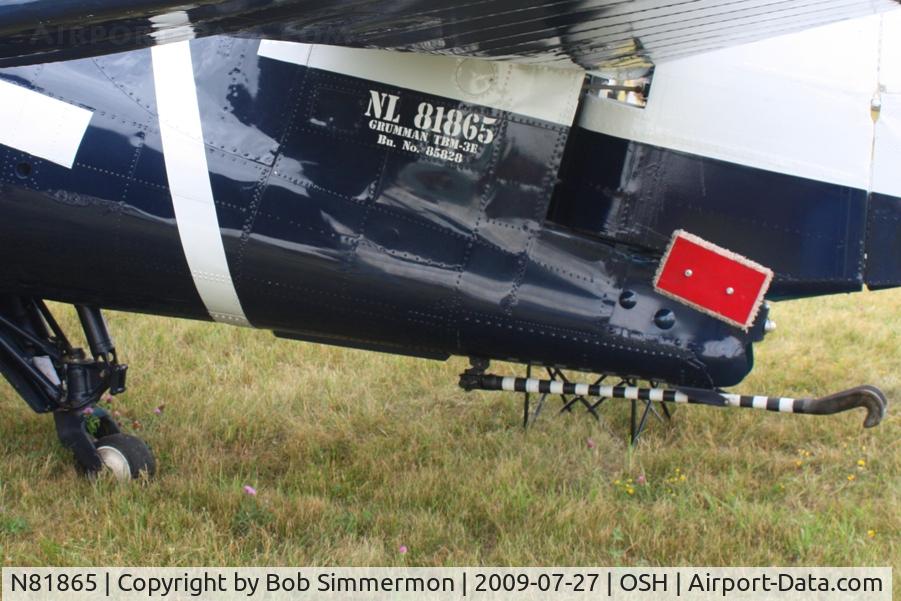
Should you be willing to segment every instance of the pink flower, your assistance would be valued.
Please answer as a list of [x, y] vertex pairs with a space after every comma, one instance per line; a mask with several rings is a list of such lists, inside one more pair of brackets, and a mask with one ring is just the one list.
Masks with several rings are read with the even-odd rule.
[[647, 484], [646, 477], [642, 474], [637, 477], [636, 482], [636, 483], [640, 485], [644, 485]]
[[398, 552], [401, 554], [405, 554], [409, 551], [408, 550], [407, 546], [403, 545], [402, 545], [398, 548]]
[[85, 415], [93, 415], [94, 411], [94, 407], [88, 406], [83, 408], [82, 413]]
[[108, 403], [112, 401], [113, 401], [113, 396], [108, 393], [104, 393], [101, 397], [100, 401]]
[[597, 445], [596, 446], [596, 442], [591, 438], [586, 439], [587, 447], [590, 449], [595, 449]]
[[162, 407], [156, 407], [153, 411], [154, 413], [158, 415], [162, 413]]
[[249, 485], [245, 485], [242, 490], [247, 494], [251, 496], [256, 496], [257, 494], [257, 490], [253, 487]]

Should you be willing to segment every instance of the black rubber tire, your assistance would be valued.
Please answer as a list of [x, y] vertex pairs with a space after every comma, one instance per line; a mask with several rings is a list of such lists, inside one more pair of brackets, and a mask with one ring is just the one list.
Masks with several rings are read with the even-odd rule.
[[122, 455], [127, 462], [131, 478], [136, 479], [141, 477], [145, 472], [148, 478], [154, 476], [156, 472], [156, 464], [153, 454], [147, 445], [140, 438], [127, 434], [117, 433], [99, 438], [95, 446], [100, 454], [102, 448], [107, 447], [113, 449]]

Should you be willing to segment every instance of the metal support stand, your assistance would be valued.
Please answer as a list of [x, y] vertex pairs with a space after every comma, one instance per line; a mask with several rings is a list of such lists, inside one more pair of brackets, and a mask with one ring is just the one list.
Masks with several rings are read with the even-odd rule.
[[[602, 398], [598, 401], [592, 404], [584, 395], [577, 395], [568, 400], [566, 394], [560, 394], [564, 401], [564, 405], [559, 413], [568, 412], [572, 412], [573, 407], [578, 403], [584, 406], [585, 410], [598, 421], [600, 421], [600, 416], [597, 410], [606, 399]], [[553, 379], [565, 383], [572, 383], [563, 373], [559, 368], [551, 368], [548, 371], [554, 374]], [[594, 385], [600, 385], [608, 376], [602, 375], [595, 381]]]
[[[592, 390], [600, 390], [602, 385], [610, 376], [601, 374], [589, 387], [576, 386], [559, 368], [551, 367], [545, 368], [548, 376], [548, 380], [537, 380], [533, 378], [533, 365], [529, 362], [526, 366], [526, 377], [523, 381], [523, 403], [522, 424], [524, 429], [535, 423], [545, 406], [548, 397], [557, 394], [563, 403], [558, 413], [572, 413], [575, 407], [580, 406], [599, 423], [603, 422], [598, 408], [612, 397], [602, 396], [592, 403], [590, 399]], [[630, 434], [631, 445], [635, 445], [647, 426], [648, 418], [652, 414], [661, 422], [672, 420], [670, 410], [663, 401], [659, 403], [663, 414], [658, 412], [653, 401], [633, 399], [631, 403]], [[461, 386], [467, 381], [484, 376], [490, 364], [486, 359], [471, 359], [471, 366], [461, 377]], [[636, 387], [636, 381], [632, 379], [621, 379], [614, 388], [619, 389], [627, 386]], [[555, 393], [551, 391], [550, 382], [559, 383], [560, 392]], [[532, 405], [532, 394], [539, 394], [537, 402]], [[660, 386], [655, 382], [650, 382], [652, 389], [656, 389]], [[541, 389], [539, 382], [546, 383], [545, 390]]]
[[[663, 415], [658, 411], [654, 401], [649, 399], [645, 400], [631, 399], [630, 426], [630, 442], [631, 446], [635, 446], [646, 429], [649, 415], [653, 415], [659, 422], [664, 423], [668, 422], [672, 420], [672, 414], [666, 403], [661, 401], [657, 403], [661, 410]], [[636, 387], [637, 383], [634, 379], [623, 380], [617, 387], [625, 386]], [[650, 390], [658, 390], [660, 387], [658, 382], [650, 381]], [[640, 420], [638, 417], [639, 410], [641, 414]]]
[[[605, 399], [600, 400], [594, 403], [590, 402], [585, 395], [571, 395], [562, 393], [558, 395], [563, 403], [558, 413], [572, 413], [574, 408], [580, 404], [585, 408], [586, 412], [597, 420], [602, 421], [598, 409]], [[547, 392], [541, 393], [535, 406], [534, 411], [530, 412], [532, 392], [527, 390], [523, 395], [523, 427], [527, 428], [537, 420], [548, 398], [552, 394]], [[559, 368], [545, 368], [551, 381], [571, 384], [571, 382]], [[532, 372], [532, 365], [527, 363], [526, 370], [527, 378], [531, 378]], [[600, 384], [607, 376], [602, 376], [596, 380], [595, 384]]]
[[[648, 418], [651, 414], [661, 422], [671, 421], [672, 415], [669, 409], [664, 402], [659, 403], [662, 413], [658, 412], [653, 401], [640, 401], [634, 398], [631, 402], [630, 431], [630, 445], [636, 445], [640, 437], [646, 429], [648, 424]], [[585, 411], [600, 423], [602, 418], [599, 412], [601, 405], [608, 401], [610, 397], [600, 397], [595, 402], [591, 402], [587, 395], [581, 394], [570, 395], [563, 393], [559, 395], [563, 403], [559, 413], [572, 413], [574, 408], [580, 405], [584, 407]], [[532, 392], [527, 390], [523, 395], [523, 427], [527, 428], [536, 421], [548, 397], [552, 396], [550, 392], [541, 393], [533, 413], [530, 414], [530, 405]], [[573, 386], [573, 382], [559, 368], [546, 368], [549, 379], [548, 381], [559, 382]], [[610, 376], [601, 374], [590, 386], [593, 388], [600, 386]], [[620, 381], [615, 387], [636, 386], [636, 380], [626, 379]], [[532, 365], [527, 363], [526, 372], [526, 379], [532, 379]], [[659, 385], [655, 382], [651, 382], [651, 387], [656, 389]]]

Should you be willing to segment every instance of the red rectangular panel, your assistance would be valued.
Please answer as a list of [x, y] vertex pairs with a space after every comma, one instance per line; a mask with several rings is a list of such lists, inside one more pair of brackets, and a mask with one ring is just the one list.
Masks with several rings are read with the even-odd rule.
[[654, 284], [658, 292], [729, 323], [745, 329], [752, 325], [774, 274], [771, 270], [743, 257], [681, 230], [677, 230], [657, 273]]

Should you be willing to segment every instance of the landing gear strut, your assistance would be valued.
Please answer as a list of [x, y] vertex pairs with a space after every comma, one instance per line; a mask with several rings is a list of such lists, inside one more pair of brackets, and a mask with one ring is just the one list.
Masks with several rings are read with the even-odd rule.
[[76, 310], [90, 349], [90, 359], [82, 349], [73, 347], [45, 303], [38, 299], [4, 296], [0, 300], [0, 372], [36, 413], [53, 413], [57, 433], [63, 446], [72, 451], [79, 467], [87, 474], [94, 474], [108, 466], [118, 478], [136, 477], [142, 473], [152, 476], [155, 471], [153, 456], [144, 443], [135, 437], [121, 433], [114, 419], [102, 407], [96, 406], [104, 393], [115, 395], [125, 392], [127, 366], [119, 363], [114, 344], [100, 310], [96, 307], [76, 305]]

